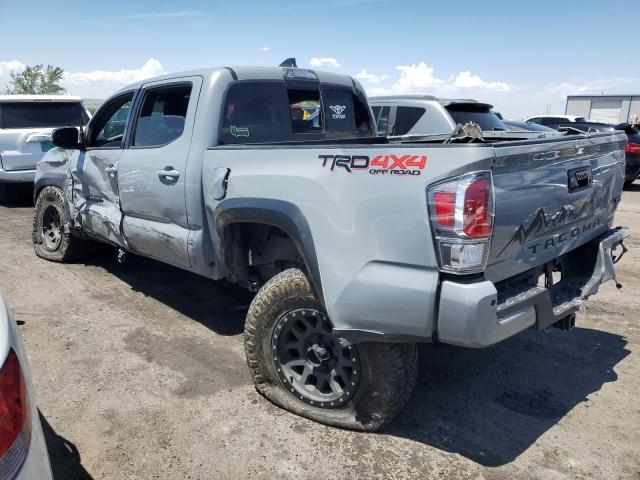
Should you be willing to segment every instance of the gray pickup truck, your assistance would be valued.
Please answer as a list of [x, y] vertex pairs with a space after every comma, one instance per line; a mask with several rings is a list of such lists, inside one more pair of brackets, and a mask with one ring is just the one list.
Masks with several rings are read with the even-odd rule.
[[483, 140], [471, 136], [427, 137], [394, 143], [376, 135], [376, 125], [362, 87], [350, 77], [296, 68], [211, 68], [160, 77], [126, 87], [105, 102], [82, 132], [66, 127], [53, 132], [54, 147], [37, 166], [33, 239], [36, 255], [57, 262], [71, 261], [87, 249], [88, 240], [96, 240], [212, 278], [230, 280], [257, 292], [248, 310], [245, 327], [246, 358], [258, 391], [272, 402], [292, 412], [331, 425], [360, 430], [378, 430], [398, 413], [412, 392], [417, 372], [416, 342], [440, 342], [470, 347], [486, 347], [528, 328], [570, 327], [582, 302], [615, 274], [613, 264], [629, 230], [612, 226], [624, 179], [624, 133], [601, 133], [534, 139], [521, 132], [485, 132]]

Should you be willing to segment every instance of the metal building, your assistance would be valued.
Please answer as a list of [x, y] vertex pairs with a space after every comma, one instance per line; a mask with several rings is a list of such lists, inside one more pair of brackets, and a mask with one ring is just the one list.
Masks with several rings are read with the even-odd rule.
[[565, 114], [585, 117], [595, 121], [614, 124], [632, 121], [633, 117], [640, 117], [640, 94], [636, 95], [580, 95], [568, 96], [566, 105]]

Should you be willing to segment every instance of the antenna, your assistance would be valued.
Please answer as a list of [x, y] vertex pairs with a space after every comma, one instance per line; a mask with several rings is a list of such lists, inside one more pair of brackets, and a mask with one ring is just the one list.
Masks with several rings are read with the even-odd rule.
[[289, 58], [288, 58], [282, 62], [279, 66], [280, 67], [290, 67], [297, 68], [297, 66], [296, 59], [293, 57]]

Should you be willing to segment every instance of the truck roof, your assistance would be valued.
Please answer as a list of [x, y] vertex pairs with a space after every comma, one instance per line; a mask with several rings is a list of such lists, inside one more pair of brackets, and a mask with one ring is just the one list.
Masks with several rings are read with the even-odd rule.
[[296, 67], [246, 66], [236, 66], [234, 67], [223, 67], [198, 69], [167, 74], [139, 81], [121, 88], [118, 92], [130, 90], [141, 86], [146, 83], [192, 76], [201, 76], [206, 80], [217, 74], [224, 73], [231, 73], [238, 80], [282, 80], [284, 77], [284, 71], [287, 70], [303, 72], [313, 72], [317, 77], [321, 83], [326, 83], [352, 87], [356, 81], [347, 75]]
[[82, 102], [82, 97], [67, 95], [17, 95], [9, 94], [7, 95], [0, 95], [0, 103], [15, 102], [26, 102], [24, 103], [33, 102], [69, 102], [73, 103]]

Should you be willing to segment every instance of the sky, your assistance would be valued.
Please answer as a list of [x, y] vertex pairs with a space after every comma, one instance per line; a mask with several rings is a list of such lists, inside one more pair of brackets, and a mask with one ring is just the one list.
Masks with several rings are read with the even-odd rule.
[[563, 113], [567, 94], [640, 94], [639, 0], [618, 0], [444, 1], [343, 0], [289, 1], [215, 1], [111, 0], [107, 2], [68, 0], [57, 2], [0, 0], [0, 91], [9, 80], [9, 72], [22, 70], [25, 65], [52, 64], [65, 68], [63, 84], [68, 93], [90, 98], [105, 98], [124, 85], [156, 75], [204, 67], [244, 65], [277, 65], [287, 57], [296, 57], [299, 66], [343, 73], [357, 77], [370, 95], [401, 94], [428, 94], [444, 97], [472, 98], [493, 104], [505, 117], [520, 118], [545, 113]]

